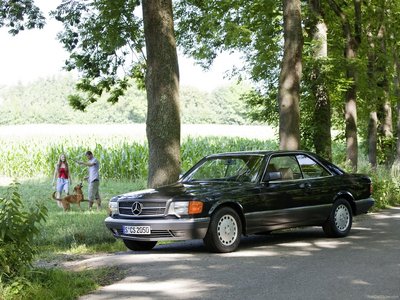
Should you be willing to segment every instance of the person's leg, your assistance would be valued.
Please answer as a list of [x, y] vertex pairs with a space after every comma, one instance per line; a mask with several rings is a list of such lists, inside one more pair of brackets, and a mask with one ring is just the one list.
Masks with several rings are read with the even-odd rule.
[[91, 184], [93, 184], [93, 192], [94, 198], [96, 201], [97, 205], [97, 209], [100, 209], [101, 205], [101, 200], [99, 194], [99, 181], [95, 181]]
[[[57, 181], [56, 193], [56, 197], [57, 199], [61, 199], [61, 197], [64, 185], [64, 182], [62, 178], [58, 178]], [[62, 203], [60, 200], [57, 200], [57, 203], [58, 207], [63, 208]]]
[[68, 194], [69, 196], [69, 180], [67, 179], [64, 180], [64, 185], [63, 189], [67, 196]]
[[93, 187], [93, 182], [90, 182], [88, 185], [88, 193], [89, 209], [91, 209], [92, 208], [95, 197], [94, 198]]

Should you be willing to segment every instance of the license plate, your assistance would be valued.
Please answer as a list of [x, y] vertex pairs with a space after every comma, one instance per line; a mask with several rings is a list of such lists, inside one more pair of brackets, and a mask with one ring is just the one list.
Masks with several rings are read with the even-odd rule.
[[151, 227], [149, 226], [122, 226], [123, 232], [124, 234], [139, 235], [150, 235], [151, 231]]

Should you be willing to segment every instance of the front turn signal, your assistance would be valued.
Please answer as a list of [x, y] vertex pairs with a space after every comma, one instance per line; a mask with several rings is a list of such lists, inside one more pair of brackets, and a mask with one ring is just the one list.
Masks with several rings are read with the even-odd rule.
[[188, 210], [188, 214], [198, 214], [202, 212], [203, 210], [203, 202], [199, 201], [190, 201], [189, 204]]

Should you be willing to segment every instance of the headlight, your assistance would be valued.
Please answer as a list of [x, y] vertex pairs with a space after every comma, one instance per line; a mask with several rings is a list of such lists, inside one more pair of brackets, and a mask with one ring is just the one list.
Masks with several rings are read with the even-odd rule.
[[203, 210], [203, 202], [194, 200], [190, 200], [192, 201], [186, 201], [172, 202], [169, 207], [168, 212], [168, 214], [177, 215], [177, 216], [188, 215], [198, 214], [202, 212]]
[[110, 201], [109, 204], [110, 215], [118, 214], [119, 212], [118, 206], [118, 202], [114, 201]]

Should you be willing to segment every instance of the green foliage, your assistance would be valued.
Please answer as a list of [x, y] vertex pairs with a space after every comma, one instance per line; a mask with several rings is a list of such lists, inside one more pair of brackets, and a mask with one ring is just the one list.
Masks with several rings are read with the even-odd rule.
[[38, 268], [33, 270], [24, 278], [17, 278], [12, 284], [6, 285], [0, 283], [0, 298], [6, 300], [42, 299], [48, 299], [71, 300], [76, 299], [80, 296], [85, 295], [103, 285], [108, 285], [123, 278], [124, 271], [116, 267], [108, 267], [75, 272], [77, 271], [67, 271], [55, 268], [54, 269]]
[[273, 141], [264, 141], [241, 138], [212, 137], [211, 137], [206, 138], [189, 138], [183, 143], [181, 147], [182, 167], [183, 171], [186, 171], [202, 158], [207, 155], [215, 153], [225, 152], [246, 151], [265, 149], [277, 149], [278, 147], [277, 143]]
[[76, 110], [84, 111], [86, 107], [87, 106], [82, 103], [85, 101], [80, 95], [76, 95], [77, 94], [73, 95], [69, 95], [68, 97], [68, 101], [71, 106], [72, 107], [78, 109]]
[[[83, 99], [74, 88], [76, 82], [71, 76], [51, 78], [37, 81], [30, 84], [13, 86], [6, 88], [0, 89], [0, 96], [3, 100], [0, 103], [0, 113], [5, 116], [0, 122], [0, 124], [26, 124], [37, 123], [60, 124], [76, 123], [81, 124], [116, 123], [144, 123], [147, 109], [146, 96], [144, 92], [140, 91], [133, 87], [128, 89], [118, 103], [111, 105], [105, 97], [85, 109], [85, 112], [75, 110], [70, 106], [70, 102], [74, 102], [75, 107], [79, 105]], [[85, 105], [78, 108], [84, 109]]]
[[[0, 166], [0, 174], [12, 177], [23, 177], [52, 176], [54, 172], [54, 166], [62, 152], [66, 154], [69, 161], [69, 166], [74, 182], [81, 181], [87, 174], [87, 168], [75, 164], [72, 160], [84, 160], [83, 155], [89, 148], [100, 161], [100, 171], [102, 179], [120, 179], [137, 180], [147, 177], [148, 161], [148, 145], [141, 142], [129, 141], [125, 138], [108, 137], [104, 139], [83, 137], [66, 140], [62, 140], [58, 143], [56, 139], [49, 139], [44, 137], [20, 142], [11, 142], [3, 141], [3, 145], [0, 149]], [[186, 169], [202, 157], [214, 152], [278, 148], [275, 142], [252, 140], [242, 138], [210, 137], [208, 138], [189, 138], [182, 143], [181, 150], [183, 166]]]
[[362, 161], [360, 169], [360, 172], [368, 174], [371, 178], [373, 183], [373, 197], [376, 201], [375, 205], [375, 209], [380, 209], [400, 204], [399, 193], [400, 195], [400, 174], [391, 172], [388, 168], [384, 166], [380, 166], [374, 170], [368, 165], [366, 161]]
[[33, 246], [33, 238], [39, 234], [39, 223], [45, 220], [47, 213], [47, 208], [43, 205], [37, 204], [28, 210], [24, 208], [23, 202], [18, 190], [18, 184], [11, 185], [5, 198], [0, 198], [0, 274], [3, 274], [1, 279], [6, 281], [11, 278], [23, 275], [31, 264], [36, 250]]
[[[102, 98], [89, 106], [81, 105], [86, 99], [80, 95], [73, 87], [76, 82], [72, 77], [61, 77], [42, 80], [25, 85], [19, 85], [0, 89], [0, 113], [3, 117], [0, 121], [2, 125], [17, 124], [44, 123], [63, 124], [73, 123], [78, 124], [125, 123], [145, 123], [147, 111], [147, 103], [145, 91], [137, 89], [133, 83], [126, 90], [124, 95], [118, 94], [119, 102], [112, 105], [108, 103], [106, 97]], [[244, 102], [241, 98], [241, 94], [249, 90], [248, 86], [244, 84], [222, 87], [210, 92], [203, 92], [194, 88], [186, 87], [181, 88], [180, 96], [182, 112], [182, 122], [188, 124], [203, 124], [207, 123], [230, 124], [249, 124], [251, 120], [247, 118], [248, 110]], [[73, 110], [70, 105], [84, 111], [85, 112]]]
[[113, 1], [102, 0], [98, 1], [63, 1], [52, 14], [56, 20], [61, 21], [65, 29], [59, 35], [59, 40], [70, 54], [65, 66], [67, 70], [77, 69], [81, 74], [81, 80], [77, 85], [78, 90], [82, 91], [85, 96], [74, 96], [71, 103], [75, 108], [83, 110], [91, 103], [95, 102], [103, 95], [109, 103], [116, 103], [125, 92], [128, 86], [128, 79], [134, 78], [141, 83], [144, 79], [143, 70], [144, 54], [142, 50], [144, 46], [144, 36], [142, 26], [142, 21], [135, 12], [140, 3], [136, 0], [117, 0]]
[[39, 8], [34, 4], [35, 0], [2, 0], [0, 3], [0, 28], [4, 26], [10, 28], [9, 33], [15, 35], [22, 31], [26, 29], [38, 28], [42, 28], [45, 23], [45, 19], [42, 14]]
[[176, 28], [178, 44], [182, 45], [186, 54], [190, 54], [206, 67], [210, 65], [219, 52], [227, 50], [232, 51], [238, 50], [245, 54], [244, 58], [252, 79], [269, 83], [268, 86], [273, 86], [277, 79], [277, 71], [280, 61], [282, 33], [281, 25], [282, 21], [280, 2], [268, 0], [246, 1], [241, 0], [205, 1], [189, 0], [191, 1], [179, 1], [175, 3]]
[[277, 91], [272, 95], [271, 91], [268, 95], [264, 95], [261, 90], [253, 89], [247, 93], [242, 96], [242, 98], [247, 104], [250, 108], [249, 117], [254, 121], [264, 121], [274, 126], [278, 126], [279, 122], [279, 109], [277, 97]]
[[[10, 177], [34, 177], [40, 175], [51, 176], [54, 172], [54, 166], [58, 159], [61, 153], [65, 153], [69, 159], [69, 164], [71, 173], [75, 182], [79, 180], [82, 181], [87, 174], [87, 168], [78, 165], [73, 163], [72, 159], [79, 160], [85, 160], [83, 155], [88, 149], [87, 139], [78, 141], [71, 140], [58, 145], [52, 144], [43, 145], [42, 142], [30, 141], [5, 145], [0, 150], [1, 160], [5, 162], [0, 165], [0, 173]], [[101, 176], [104, 180], [111, 178], [118, 179], [124, 178], [129, 179], [145, 178], [147, 175], [147, 153], [148, 155], [147, 145], [135, 142], [129, 142], [122, 140], [121, 143], [114, 146], [107, 144], [103, 146], [94, 141], [94, 145], [90, 148], [94, 155], [99, 159]]]
[[[46, 207], [47, 211], [46, 223], [41, 223], [36, 225], [38, 232], [35, 237], [31, 242], [31, 246], [35, 248], [35, 258], [46, 260], [50, 257], [50, 259], [65, 259], [66, 255], [72, 257], [78, 255], [95, 253], [96, 252], [114, 252], [123, 250], [124, 247], [121, 241], [116, 240], [104, 225], [104, 220], [107, 215], [108, 200], [113, 196], [135, 190], [140, 190], [146, 188], [146, 178], [134, 181], [122, 180], [102, 180], [100, 187], [100, 193], [102, 200], [102, 209], [88, 210], [88, 202], [86, 201], [81, 203], [81, 211], [77, 205], [71, 205], [71, 210], [67, 213], [63, 212], [52, 198], [52, 190], [49, 183], [49, 178], [40, 177], [23, 181], [19, 188], [20, 192], [20, 197], [24, 199], [26, 205], [33, 206], [35, 202]], [[87, 184], [84, 183], [83, 193], [87, 199]], [[7, 187], [0, 186], [0, 194], [7, 191]]]
[[389, 137], [379, 136], [377, 145], [378, 149], [378, 164], [387, 165], [385, 166], [390, 166], [395, 158], [396, 148], [396, 142], [397, 138], [392, 136], [393, 137]]
[[[400, 10], [398, 1], [376, 1], [347, 3], [347, 5], [334, 5], [336, 1], [319, 1], [313, 9], [310, 2], [302, 2], [302, 18], [304, 26], [304, 44], [302, 57], [303, 73], [301, 87], [301, 119], [302, 149], [312, 149], [318, 140], [313, 141], [313, 135], [318, 133], [320, 122], [313, 118], [317, 94], [315, 84], [321, 84], [328, 93], [330, 104], [332, 128], [344, 132], [345, 128], [344, 111], [346, 94], [352, 86], [356, 86], [357, 131], [367, 140], [368, 117], [371, 111], [378, 111], [379, 121], [383, 122], [385, 116], [380, 114], [382, 105], [390, 102], [393, 110], [398, 100], [398, 85], [399, 69], [393, 68], [398, 57], [398, 37], [400, 30], [397, 20]], [[244, 67], [240, 72], [247, 71], [255, 85], [255, 89], [243, 97], [250, 108], [250, 119], [276, 125], [279, 121], [277, 100], [278, 82], [283, 45], [282, 3], [278, 1], [250, 1], [236, 0], [209, 1], [176, 1], [175, 9], [177, 38], [185, 53], [191, 55], [207, 69], [220, 51], [230, 51], [243, 53]], [[316, 45], [312, 28], [321, 20], [326, 27], [327, 41], [327, 57], [321, 58], [315, 50], [320, 45]], [[380, 138], [378, 149], [379, 161], [387, 164], [392, 161], [393, 142]], [[352, 59], [346, 59], [344, 55], [346, 42], [352, 39], [356, 57]], [[355, 80], [347, 73], [350, 69], [355, 71]], [[318, 78], [311, 76], [314, 70], [318, 70]], [[344, 33], [343, 29], [349, 29], [348, 34]]]
[[186, 124], [210, 124], [214, 123], [219, 124], [249, 124], [248, 111], [246, 104], [241, 97], [242, 94], [247, 92], [251, 88], [244, 84], [240, 84], [217, 88], [217, 89], [209, 93], [203, 92], [194, 88], [182, 88], [180, 97], [181, 99], [182, 121]]

